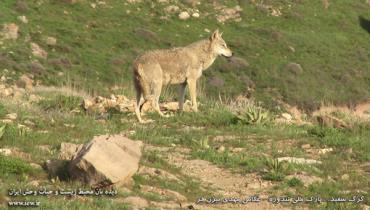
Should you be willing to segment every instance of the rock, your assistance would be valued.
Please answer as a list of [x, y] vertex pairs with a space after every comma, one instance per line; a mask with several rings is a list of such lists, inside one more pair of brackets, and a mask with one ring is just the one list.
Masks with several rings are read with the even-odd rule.
[[125, 203], [131, 204], [134, 208], [135, 209], [140, 208], [138, 209], [142, 208], [146, 208], [150, 206], [149, 205], [148, 201], [143, 198], [135, 196], [131, 196], [126, 198], [122, 201]]
[[70, 163], [69, 168], [69, 172], [72, 179], [78, 180], [93, 186], [115, 184], [119, 185], [129, 181], [131, 177], [138, 169], [138, 165], [141, 155], [142, 141], [133, 141], [121, 135], [103, 135], [94, 137], [89, 143], [85, 144]]
[[210, 86], [219, 87], [223, 87], [225, 83], [223, 79], [219, 77], [215, 76], [214, 76], [210, 78], [209, 78], [208, 82]]
[[281, 116], [288, 121], [291, 121], [292, 120], [292, 116], [288, 113], [282, 113], [282, 115]]
[[200, 1], [198, 0], [182, 0], [181, 2], [190, 6], [194, 7], [198, 4], [200, 4]]
[[5, 148], [1, 148], [0, 150], [0, 154], [5, 155], [3, 156], [7, 156], [11, 155], [12, 151], [11, 149]]
[[178, 182], [183, 182], [180, 180], [174, 175], [166, 171], [160, 169], [147, 167], [145, 166], [141, 166], [138, 172], [138, 174], [147, 175], [154, 177], [159, 177]]
[[4, 24], [3, 27], [1, 34], [3, 39], [11, 39], [16, 40], [18, 37], [18, 33], [19, 27], [14, 23], [10, 23], [8, 24]]
[[63, 0], [64, 2], [70, 4], [74, 4], [78, 2], [78, 0]]
[[184, 20], [188, 20], [186, 19], [190, 18], [190, 16], [188, 12], [184, 11], [179, 14], [179, 19]]
[[159, 41], [159, 39], [156, 33], [147, 29], [143, 28], [136, 28], [134, 31], [135, 35], [136, 35], [149, 41], [151, 41], [155, 42]]
[[55, 46], [57, 43], [57, 39], [54, 37], [47, 37], [46, 40], [46, 44], [50, 46]]
[[45, 67], [43, 65], [36, 61], [33, 62], [27, 66], [31, 74], [32, 73], [34, 75], [40, 75], [45, 72]]
[[325, 154], [329, 152], [332, 152], [333, 150], [333, 148], [323, 148], [325, 149], [321, 149], [317, 152], [320, 154]]
[[83, 146], [82, 144], [77, 144], [62, 142], [60, 148], [60, 152], [58, 158], [62, 160], [70, 160], [80, 151]]
[[30, 185], [34, 187], [38, 187], [39, 185], [39, 181], [35, 180], [32, 181], [28, 183], [30, 184]]
[[[179, 110], [178, 102], [165, 102], [161, 104], [160, 103], [161, 108], [162, 108], [169, 111], [175, 111]], [[188, 112], [192, 111], [191, 110], [191, 101], [187, 100], [184, 103], [183, 107], [183, 111]]]
[[242, 148], [235, 148], [231, 149], [231, 152], [236, 153], [240, 153], [244, 151], [246, 149]]
[[320, 164], [323, 162], [311, 159], [300, 158], [292, 157], [282, 157], [278, 158], [278, 160], [279, 162], [286, 161], [290, 163], [303, 164]]
[[26, 24], [27, 22], [28, 24], [28, 18], [27, 20], [26, 16], [22, 15], [24, 16], [18, 16], [18, 18], [21, 22]]
[[217, 148], [217, 152], [219, 153], [223, 153], [225, 151], [225, 147], [223, 146], [221, 146]]
[[303, 149], [307, 149], [311, 148], [311, 145], [309, 144], [304, 144], [300, 147]]
[[192, 14], [192, 17], [197, 18], [201, 17], [199, 16], [201, 15], [197, 12], [196, 12]]
[[289, 71], [297, 75], [301, 74], [303, 71], [303, 69], [300, 64], [294, 63], [291, 63], [287, 64], [285, 68]]
[[50, 145], [38, 145], [37, 148], [41, 151], [51, 154], [52, 153], [50, 147]]
[[89, 99], [84, 99], [83, 102], [83, 106], [85, 110], [89, 110], [94, 104], [94, 102]]
[[13, 89], [11, 88], [4, 88], [6, 89], [2, 89], [0, 93], [1, 96], [6, 97], [11, 96], [13, 93]]
[[175, 13], [179, 11], [179, 7], [175, 5], [170, 5], [166, 7], [165, 6], [164, 11], [167, 13]]
[[185, 196], [175, 191], [170, 190], [168, 189], [164, 189], [151, 186], [146, 185], [142, 185], [144, 186], [141, 186], [141, 191], [144, 192], [150, 192], [159, 194], [165, 196], [169, 197], [176, 200], [177, 201], [185, 201], [188, 199]]
[[320, 126], [327, 127], [339, 128], [340, 129], [345, 128], [349, 128], [349, 126], [342, 120], [338, 118], [332, 116], [326, 115], [319, 115], [321, 116], [316, 116], [316, 120]]
[[35, 169], [42, 169], [42, 166], [36, 163], [30, 163], [30, 166]]
[[225, 59], [227, 58], [222, 59], [226, 62], [223, 62], [220, 68], [220, 71], [225, 72], [239, 70], [244, 70], [249, 67], [249, 63], [243, 58], [235, 56], [232, 56], [232, 57]]
[[349, 180], [350, 176], [347, 174], [343, 174], [341, 177], [342, 180]]
[[46, 59], [48, 55], [49, 54], [38, 45], [38, 44], [31, 42], [30, 46], [31, 45], [32, 54], [36, 57]]
[[221, 8], [220, 12], [216, 16], [217, 21], [221, 23], [225, 23], [226, 21], [233, 20], [236, 22], [240, 22], [241, 20], [241, 16], [242, 8], [238, 5], [233, 8], [229, 8], [221, 7]]
[[5, 118], [13, 121], [17, 119], [17, 113], [10, 113], [6, 115]]
[[27, 90], [31, 90], [33, 87], [33, 79], [32, 79], [28, 76], [24, 74], [24, 75], [21, 76], [16, 83], [16, 84], [18, 87], [23, 88]]

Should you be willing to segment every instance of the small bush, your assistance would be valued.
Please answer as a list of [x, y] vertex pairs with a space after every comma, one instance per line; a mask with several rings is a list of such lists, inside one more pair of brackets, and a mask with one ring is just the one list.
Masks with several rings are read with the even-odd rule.
[[288, 186], [291, 187], [302, 186], [303, 184], [301, 180], [297, 178], [294, 177], [290, 179], [287, 181]]
[[69, 96], [59, 95], [50, 99], [46, 99], [42, 100], [39, 102], [39, 106], [46, 111], [53, 110], [58, 110], [64, 112], [72, 111], [74, 109], [79, 107], [81, 103], [82, 99], [79, 97], [73, 96]]
[[32, 167], [30, 165], [19, 159], [0, 155], [0, 174], [15, 174], [19, 175], [31, 172], [32, 171]]
[[237, 116], [240, 122], [244, 124], [263, 124], [267, 123], [270, 119], [270, 115], [269, 111], [266, 110], [261, 107], [253, 105], [252, 105], [250, 106], [249, 106]]
[[277, 181], [281, 181], [284, 179], [286, 171], [287, 171], [287, 166], [285, 163], [277, 161], [279, 160], [275, 158], [276, 159], [266, 159], [265, 161], [266, 167], [267, 165], [268, 172], [261, 177], [266, 180]]

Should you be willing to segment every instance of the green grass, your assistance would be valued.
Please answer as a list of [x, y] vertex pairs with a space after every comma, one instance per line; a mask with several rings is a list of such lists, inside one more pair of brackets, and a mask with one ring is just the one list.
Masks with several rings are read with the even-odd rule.
[[[80, 105], [82, 98], [53, 93], [40, 94], [45, 98], [29, 107], [4, 102], [0, 102], [0, 120], [8, 113], [18, 113], [15, 122], [5, 126], [0, 141], [0, 147], [16, 147], [32, 156], [30, 161], [0, 155], [0, 188], [4, 191], [14, 184], [18, 187], [27, 186], [28, 181], [41, 178], [52, 187], [75, 187], [75, 183], [64, 181], [53, 182], [47, 178], [47, 172], [30, 168], [29, 161], [41, 164], [46, 160], [56, 158], [61, 141], [83, 144], [98, 134], [114, 134], [125, 132], [129, 137], [155, 146], [182, 147], [190, 149], [190, 158], [207, 160], [220, 167], [242, 174], [254, 173], [266, 180], [270, 180], [278, 185], [268, 193], [290, 194], [293, 188], [295, 193], [307, 196], [341, 196], [345, 190], [349, 196], [359, 191], [369, 193], [368, 178], [366, 165], [370, 159], [370, 124], [366, 122], [355, 122], [349, 129], [339, 129], [308, 125], [290, 125], [276, 124], [269, 120], [263, 123], [251, 123], [241, 120], [224, 105], [215, 102], [220, 98], [231, 99], [240, 94], [251, 94], [274, 117], [279, 110], [275, 98], [311, 111], [322, 102], [343, 104], [359, 102], [370, 97], [370, 70], [368, 33], [359, 26], [358, 15], [370, 19], [370, 10], [364, 1], [333, 1], [327, 10], [323, 9], [321, 1], [265, 0], [264, 3], [276, 7], [280, 6], [283, 15], [279, 17], [270, 16], [253, 4], [243, 2], [242, 22], [222, 24], [216, 23], [212, 4], [203, 1], [199, 8], [201, 18], [180, 21], [175, 13], [167, 20], [160, 20], [161, 10], [167, 5], [157, 4], [152, 8], [152, 1], [146, 0], [137, 4], [125, 4], [119, 0], [106, 0], [106, 5], [98, 5], [95, 10], [85, 0], [75, 4], [67, 4], [62, 1], [22, 1], [2, 0], [0, 4], [0, 24], [14, 22], [21, 28], [17, 41], [3, 41], [0, 54], [0, 74], [10, 78], [6, 83], [11, 84], [25, 73], [33, 74], [35, 80], [45, 85], [70, 86], [98, 95], [123, 94], [133, 99], [132, 73], [131, 65], [135, 57], [142, 52], [149, 49], [183, 46], [210, 35], [203, 30], [219, 28], [224, 34], [224, 38], [235, 54], [249, 63], [248, 67], [238, 68], [231, 65], [226, 59], [220, 58], [204, 74], [199, 83], [201, 91], [199, 113], [176, 113], [170, 118], [161, 118], [155, 113], [144, 117], [155, 119], [155, 123], [140, 126], [133, 115], [110, 110], [106, 116], [84, 112]], [[140, 192], [140, 185], [151, 185], [161, 188], [176, 190], [193, 201], [198, 196], [213, 195], [212, 189], [203, 189], [198, 182], [165, 161], [160, 155], [149, 153], [144, 155], [140, 164], [165, 170], [178, 176], [184, 183], [178, 183], [159, 178], [149, 178], [135, 174], [133, 191], [127, 195], [138, 195], [152, 201], [165, 201], [169, 199], [157, 194]], [[88, 208], [109, 209], [129, 209], [128, 205], [120, 203], [110, 198], [100, 198], [82, 202], [76, 199], [56, 199], [40, 198], [43, 208], [58, 209], [84, 209]], [[322, 161], [321, 165], [310, 166], [293, 164], [282, 165], [265, 162], [283, 156], [310, 158]], [[325, 182], [304, 187], [299, 179], [294, 178], [287, 180], [285, 176], [301, 172], [322, 178]], [[357, 204], [324, 204], [309, 207], [315, 209], [359, 209]], [[39, 59], [31, 55], [30, 42], [35, 42], [48, 52], [48, 59]], [[333, 148], [333, 152], [324, 155], [312, 154], [301, 148], [302, 144], [310, 144], [312, 149]], [[174, 100], [178, 97], [173, 87], [165, 89], [160, 101]], [[211, 86], [208, 81], [212, 77], [224, 79], [224, 85], [219, 87]], [[285, 66], [292, 62], [300, 64], [304, 71], [293, 71]], [[47, 46], [45, 40], [49, 35], [57, 38], [56, 46]], [[18, 127], [28, 119], [34, 123], [27, 129]], [[155, 33], [151, 35], [135, 32], [143, 27]], [[51, 153], [40, 151], [39, 145], [50, 145]], [[16, 18], [24, 14], [30, 22], [25, 25]], [[246, 90], [251, 81], [256, 86], [254, 91]], [[229, 6], [235, 6], [237, 1], [221, 1]], [[242, 148], [243, 152], [233, 153], [232, 148]], [[232, 136], [224, 141], [218, 141], [220, 136]], [[216, 151], [221, 145], [226, 148], [224, 152]], [[348, 174], [349, 180], [342, 180], [342, 174]], [[118, 85], [121, 89], [113, 91], [109, 88]], [[210, 16], [204, 17], [204, 12], [209, 12]], [[0, 193], [0, 201], [5, 200]]]
[[[273, 107], [272, 99], [276, 97], [282, 98], [290, 103], [309, 109], [317, 105], [320, 101], [339, 103], [354, 102], [369, 98], [369, 74], [370, 64], [365, 53], [369, 51], [368, 34], [359, 26], [358, 16], [370, 17], [368, 5], [360, 1], [341, 1], [333, 2], [328, 10], [323, 9], [321, 2], [304, 1], [299, 3], [295, 1], [264, 1], [264, 3], [282, 8], [282, 17], [269, 16], [263, 11], [256, 9], [255, 5], [247, 3], [243, 4], [242, 22], [222, 25], [215, 21], [213, 9], [207, 2], [200, 6], [201, 18], [180, 21], [174, 13], [169, 20], [160, 20], [161, 11], [166, 5], [156, 5], [151, 9], [151, 0], [141, 3], [124, 5], [120, 0], [110, 0], [94, 9], [86, 1], [72, 5], [61, 2], [44, 2], [41, 7], [35, 3], [23, 1], [27, 9], [20, 10], [14, 1], [6, 0], [0, 3], [2, 10], [2, 22], [16, 22], [21, 28], [20, 38], [14, 42], [5, 42], [5, 50], [2, 56], [1, 67], [20, 74], [34, 69], [31, 64], [35, 58], [30, 59], [29, 43], [24, 41], [25, 36], [30, 36], [31, 41], [38, 43], [50, 53], [47, 60], [36, 59], [45, 68], [36, 74], [36, 78], [45, 84], [64, 85], [72, 83], [79, 87], [103, 94], [108, 94], [109, 87], [116, 85], [122, 86], [122, 91], [132, 96], [131, 73], [131, 63], [138, 53], [148, 49], [185, 45], [209, 35], [203, 30], [219, 28], [224, 32], [224, 37], [236, 55], [247, 60], [250, 66], [244, 69], [223, 71], [227, 61], [221, 58], [206, 72], [202, 82], [207, 84], [206, 77], [217, 76], [226, 81], [223, 87], [212, 87], [206, 84], [204, 91], [208, 97], [216, 97], [220, 94], [230, 97], [245, 92], [246, 88], [243, 79], [248, 78], [256, 84], [255, 97]], [[291, 62], [299, 63], [305, 69], [298, 75], [284, 67]], [[136, 29], [144, 25], [155, 33], [154, 37], [135, 33]], [[57, 37], [57, 46], [47, 46], [44, 41], [47, 36]], [[22, 24], [15, 18], [19, 15], [26, 15], [29, 20], [29, 24]], [[205, 11], [211, 12], [211, 16], [203, 17]], [[227, 1], [227, 4], [235, 5], [237, 1]], [[295, 47], [295, 52], [289, 51], [288, 46]], [[57, 76], [57, 72], [64, 72], [64, 76]], [[130, 9], [130, 15], [125, 11]]]

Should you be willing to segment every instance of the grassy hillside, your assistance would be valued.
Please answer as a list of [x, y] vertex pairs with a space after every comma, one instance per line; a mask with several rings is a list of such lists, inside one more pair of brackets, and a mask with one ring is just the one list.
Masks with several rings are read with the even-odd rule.
[[[299, 209], [303, 208], [327, 210], [368, 209], [370, 204], [369, 192], [370, 152], [370, 103], [363, 103], [355, 113], [343, 107], [328, 108], [330, 112], [310, 115], [289, 108], [276, 112], [277, 101], [283, 101], [311, 111], [322, 102], [338, 104], [353, 104], [370, 98], [370, 34], [360, 26], [359, 17], [370, 20], [370, 6], [363, 0], [332, 0], [326, 10], [322, 1], [298, 0], [227, 0], [206, 0], [192, 8], [189, 0], [164, 2], [144, 0], [135, 3], [119, 0], [94, 1], [80, 0], [72, 4], [70, 0], [1, 0], [0, 5], [0, 24], [15, 23], [19, 28], [18, 39], [0, 39], [0, 209], [7, 209], [10, 201], [41, 201], [41, 209], [136, 209], [139, 205], [125, 200], [134, 197], [144, 200], [148, 209], [183, 209], [189, 205], [195, 205], [195, 209], [214, 209], [212, 205], [197, 205], [197, 198], [214, 196], [220, 198], [227, 196], [241, 198], [258, 194], [262, 199], [261, 206], [236, 205], [214, 206], [219, 209]], [[80, 104], [92, 95], [107, 96], [121, 94], [133, 99], [134, 93], [131, 78], [131, 64], [137, 55], [149, 49], [183, 46], [208, 36], [216, 27], [224, 32], [224, 38], [237, 57], [230, 60], [219, 58], [200, 80], [199, 113], [167, 111], [173, 117], [161, 118], [157, 113], [148, 113], [143, 117], [154, 119], [155, 123], [139, 124], [133, 113], [112, 108], [102, 111], [91, 110]], [[83, 144], [101, 134], [121, 134], [144, 143], [139, 171], [133, 176], [133, 182], [127, 186], [117, 187], [118, 194], [114, 197], [56, 196], [10, 196], [6, 190], [45, 187], [52, 190], [65, 189], [90, 189], [87, 185], [70, 180], [65, 159], [56, 171], [47, 164], [60, 159], [61, 143]], [[287, 203], [273, 204], [268, 201], [268, 196], [311, 197], [318, 196], [325, 200], [338, 197], [351, 199], [355, 196], [363, 200], [356, 202]], [[241, 22], [236, 22], [237, 16], [222, 24], [216, 19], [227, 8], [234, 8], [239, 5]], [[16, 87], [23, 74], [33, 74], [34, 83], [29, 89]], [[32, 55], [31, 43], [36, 43], [49, 54], [46, 59]], [[163, 90], [162, 101], [171, 101], [177, 97], [173, 88]], [[200, 16], [181, 21], [177, 15], [182, 11], [189, 11], [191, 16], [198, 9]], [[179, 11], [165, 12], [169, 5], [178, 5]], [[285, 162], [280, 158], [298, 159], [304, 162]], [[241, 97], [234, 99], [237, 95], [246, 95], [252, 99]], [[308, 165], [305, 161], [315, 162]]]
[[[132, 94], [130, 64], [138, 54], [146, 49], [163, 48], [186, 45], [201, 38], [205, 38], [209, 36], [205, 29], [213, 30], [217, 28], [224, 32], [224, 37], [237, 56], [246, 60], [250, 66], [243, 68], [229, 68], [226, 59], [220, 58], [206, 73], [202, 81], [205, 93], [211, 97], [220, 95], [230, 97], [248, 92], [246, 86], [252, 83], [256, 86], [252, 96], [269, 103], [274, 99], [281, 99], [292, 104], [297, 104], [304, 108], [313, 108], [318, 102], [353, 103], [370, 98], [370, 55], [369, 34], [359, 26], [358, 17], [370, 18], [369, 5], [362, 1], [334, 1], [326, 10], [320, 1], [293, 0], [289, 1], [263, 1], [265, 5], [280, 9], [282, 16], [271, 16], [269, 10], [254, 1], [240, 1], [242, 22], [229, 21], [223, 24], [217, 22], [215, 16], [218, 12], [212, 5], [211, 1], [206, 1], [199, 5], [200, 17], [181, 21], [177, 16], [178, 12], [170, 15], [167, 20], [160, 19], [166, 14], [163, 10], [168, 4], [149, 1], [129, 4], [118, 0], [110, 0], [93, 8], [90, 1], [81, 1], [75, 4], [69, 4], [62, 1], [39, 1], [5, 0], [0, 3], [1, 11], [0, 15], [1, 23], [15, 22], [20, 28], [20, 37], [15, 41], [3, 41], [0, 67], [19, 73], [36, 71], [37, 78], [47, 85], [60, 85], [73, 84], [93, 92], [109, 94], [108, 88], [118, 84], [122, 91]], [[47, 59], [36, 59], [30, 55], [30, 42], [35, 42], [45, 49], [49, 54]], [[225, 84], [215, 87], [207, 83], [207, 78], [217, 77], [223, 79]], [[57, 38], [57, 45], [47, 46], [44, 39], [49, 36]], [[291, 69], [286, 65], [292, 62], [300, 64], [303, 71]], [[236, 5], [239, 1], [216, 1], [231, 7]], [[25, 14], [29, 23], [21, 23], [17, 17]], [[31, 62], [39, 62], [43, 68], [37, 70]], [[177, 3], [181, 11], [189, 5]], [[63, 72], [63, 76], [57, 76], [59, 72]]]

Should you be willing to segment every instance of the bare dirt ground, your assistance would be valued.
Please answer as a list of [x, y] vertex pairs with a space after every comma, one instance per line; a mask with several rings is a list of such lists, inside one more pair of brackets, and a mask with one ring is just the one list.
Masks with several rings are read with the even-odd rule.
[[[173, 165], [181, 169], [181, 172], [201, 182], [202, 186], [214, 188], [214, 194], [220, 195], [219, 199], [226, 198], [239, 198], [242, 200], [254, 195], [258, 195], [262, 202], [253, 202], [246, 204], [197, 204], [197, 201], [188, 201], [187, 203], [183, 203], [182, 206], [192, 205], [196, 209], [203, 209], [207, 210], [216, 209], [249, 209], [262, 210], [277, 209], [282, 210], [290, 208], [280, 205], [275, 205], [267, 201], [268, 196], [267, 192], [273, 185], [271, 182], [262, 180], [259, 176], [253, 173], [242, 175], [238, 173], [235, 173], [228, 169], [221, 168], [207, 161], [195, 159], [192, 160], [188, 159], [187, 149], [176, 148], [174, 153], [167, 148], [149, 146], [147, 149], [153, 151], [161, 151], [163, 158]], [[167, 150], [169, 152], [163, 152]]]

